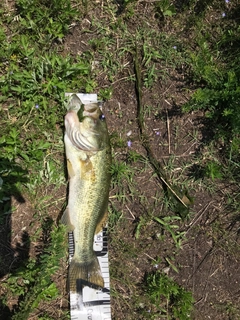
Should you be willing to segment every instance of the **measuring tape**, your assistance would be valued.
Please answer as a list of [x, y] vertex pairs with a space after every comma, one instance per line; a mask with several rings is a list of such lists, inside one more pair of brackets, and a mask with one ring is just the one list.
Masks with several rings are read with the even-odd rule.
[[[70, 312], [71, 320], [111, 320], [110, 293], [109, 266], [108, 260], [107, 239], [107, 228], [103, 228], [103, 230], [94, 236], [93, 248], [97, 256], [104, 281], [104, 288], [100, 289], [96, 289], [92, 287], [88, 287], [87, 285], [82, 285], [80, 279], [77, 287], [80, 287], [80, 293], [70, 292]], [[97, 94], [86, 94], [78, 93], [76, 94], [82, 103], [82, 104], [93, 103], [97, 102]], [[68, 233], [69, 247], [69, 263], [74, 255], [74, 239], [73, 232]], [[65, 96], [70, 98], [70, 106], [71, 104], [71, 97], [73, 93], [65, 93]]]
[[[70, 310], [71, 320], [111, 320], [110, 293], [109, 265], [108, 262], [107, 239], [107, 230], [105, 227], [101, 232], [96, 235], [95, 234], [93, 247], [98, 259], [101, 271], [104, 281], [104, 288], [100, 289], [96, 289], [85, 286], [82, 287], [81, 293], [70, 292]], [[73, 234], [72, 231], [69, 235], [69, 257], [70, 263], [74, 253], [74, 243]]]

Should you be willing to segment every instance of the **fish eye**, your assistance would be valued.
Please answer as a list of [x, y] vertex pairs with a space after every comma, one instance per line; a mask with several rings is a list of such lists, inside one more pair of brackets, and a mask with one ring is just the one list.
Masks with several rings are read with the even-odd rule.
[[102, 113], [99, 117], [100, 120], [103, 121], [105, 120], [105, 115], [103, 114]]

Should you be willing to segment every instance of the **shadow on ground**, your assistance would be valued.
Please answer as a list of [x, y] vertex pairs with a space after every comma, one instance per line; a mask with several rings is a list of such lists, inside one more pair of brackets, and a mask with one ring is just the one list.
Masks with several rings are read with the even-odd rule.
[[[12, 246], [12, 213], [14, 210], [12, 200], [14, 199], [21, 204], [26, 202], [18, 187], [19, 184], [27, 182], [27, 171], [23, 169], [17, 164], [4, 158], [0, 158], [0, 231], [1, 235], [0, 242], [0, 279], [4, 278], [9, 273], [14, 273], [14, 271], [25, 263], [29, 257], [29, 250], [30, 244], [28, 232], [23, 231], [20, 238], [14, 246]], [[3, 300], [0, 300], [0, 311], [1, 319], [11, 319], [11, 313], [8, 307], [4, 305]]]

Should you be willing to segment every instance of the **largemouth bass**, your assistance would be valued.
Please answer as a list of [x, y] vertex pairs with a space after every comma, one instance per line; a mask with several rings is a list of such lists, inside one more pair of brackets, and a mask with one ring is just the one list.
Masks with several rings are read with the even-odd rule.
[[69, 110], [65, 117], [65, 134], [64, 139], [69, 179], [69, 187], [68, 204], [65, 212], [62, 218], [62, 222], [68, 226], [68, 230], [73, 232], [74, 238], [75, 252], [70, 264], [68, 280], [69, 284], [69, 290], [73, 292], [80, 291], [77, 287], [77, 279], [90, 286], [104, 287], [104, 282], [96, 255], [93, 249], [94, 234], [100, 231], [103, 225], [107, 211], [110, 182], [111, 151], [107, 127], [105, 118], [97, 102], [84, 105], [80, 111], [73, 110]]

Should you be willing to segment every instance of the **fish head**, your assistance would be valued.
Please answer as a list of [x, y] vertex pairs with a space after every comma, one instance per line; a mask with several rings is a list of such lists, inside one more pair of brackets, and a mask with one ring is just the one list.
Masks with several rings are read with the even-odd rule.
[[65, 117], [65, 125], [66, 133], [74, 146], [78, 149], [86, 151], [98, 151], [103, 149], [109, 144], [108, 137], [108, 132], [105, 117], [101, 110], [101, 106], [97, 103], [91, 103], [80, 106], [82, 107], [77, 111], [72, 109], [68, 111]]

